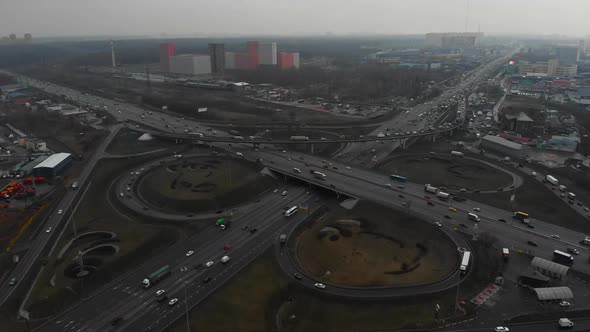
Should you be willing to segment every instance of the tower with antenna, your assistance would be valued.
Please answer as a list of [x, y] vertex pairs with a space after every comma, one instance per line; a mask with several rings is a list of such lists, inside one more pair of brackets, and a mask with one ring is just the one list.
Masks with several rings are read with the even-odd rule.
[[110, 42], [111, 49], [112, 63], [112, 67], [115, 68], [116, 66], [115, 54], [114, 47], [114, 43], [112, 39]]
[[466, 0], [466, 7], [465, 24], [465, 32], [470, 32], [468, 31], [469, 19], [469, 10], [470, 12], [469, 4], [469, 0]]

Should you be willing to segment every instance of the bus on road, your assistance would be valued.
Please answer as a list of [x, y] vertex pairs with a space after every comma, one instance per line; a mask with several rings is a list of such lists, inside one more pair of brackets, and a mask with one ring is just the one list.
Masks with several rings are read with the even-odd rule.
[[461, 274], [464, 275], [468, 272], [467, 271], [469, 268], [470, 257], [471, 255], [470, 251], [465, 251], [463, 254], [462, 261], [460, 267]]
[[294, 206], [285, 211], [284, 215], [287, 217], [291, 216], [297, 212], [298, 211], [298, 207], [296, 206]]
[[553, 257], [554, 261], [555, 261], [566, 264], [573, 264], [574, 260], [574, 257], [570, 254], [563, 252], [559, 250], [554, 250], [553, 255]]
[[392, 174], [391, 176], [390, 174], [390, 178], [393, 180], [405, 183], [406, 181], [407, 183], [407, 177], [406, 177], [399, 175]]
[[530, 223], [529, 216], [529, 214], [525, 212], [519, 211], [517, 211], [513, 213], [513, 218], [516, 219], [521, 220], [523, 223], [528, 224]]

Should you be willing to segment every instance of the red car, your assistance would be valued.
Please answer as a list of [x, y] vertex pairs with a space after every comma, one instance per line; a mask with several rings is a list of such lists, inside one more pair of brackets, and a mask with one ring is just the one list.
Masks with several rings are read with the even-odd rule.
[[223, 250], [228, 250], [232, 247], [231, 246], [230, 244], [225, 244], [223, 248], [225, 249]]
[[431, 197], [429, 196], [424, 196], [425, 199], [431, 199]]

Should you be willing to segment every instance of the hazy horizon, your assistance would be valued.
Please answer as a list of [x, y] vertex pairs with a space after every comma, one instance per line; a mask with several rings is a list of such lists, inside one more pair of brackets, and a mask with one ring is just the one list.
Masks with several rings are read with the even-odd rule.
[[334, 0], [300, 0], [296, 3], [284, 0], [218, 0], [214, 2], [198, 0], [170, 0], [166, 1], [136, 0], [105, 0], [88, 4], [73, 0], [54, 0], [50, 2], [36, 2], [32, 0], [23, 0], [4, 5], [4, 13], [11, 13], [0, 21], [0, 35], [32, 33], [34, 37], [89, 36], [144, 36], [149, 37], [184, 36], [188, 37], [270, 35], [295, 36], [328, 35], [412, 35], [433, 32], [459, 32], [479, 30], [485, 34], [518, 35], [566, 35], [570, 37], [588, 36], [590, 25], [585, 16], [590, 10], [590, 0], [572, 0], [560, 3], [549, 0], [496, 1], [482, 0], [366, 0], [361, 4], [347, 4]]

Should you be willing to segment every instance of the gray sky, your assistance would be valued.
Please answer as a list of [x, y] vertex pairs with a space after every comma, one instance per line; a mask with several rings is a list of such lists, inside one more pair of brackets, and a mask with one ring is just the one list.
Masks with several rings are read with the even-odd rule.
[[490, 33], [563, 34], [577, 36], [590, 35], [590, 0], [256, 0], [21, 0], [15, 1], [2, 0], [2, 17], [0, 21], [0, 35], [30, 32], [35, 36], [126, 35], [157, 35], [164, 33], [171, 35], [248, 34], [322, 34], [329, 32], [336, 34], [360, 33], [403, 34], [455, 31], [464, 31], [467, 6], [469, 1], [469, 30], [477, 31], [479, 23], [482, 32]]

